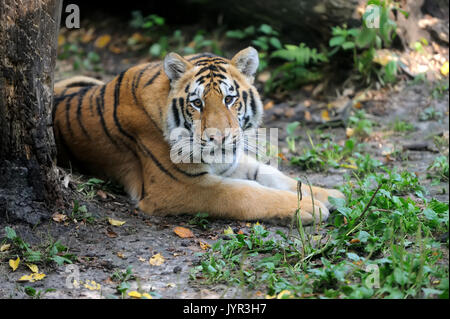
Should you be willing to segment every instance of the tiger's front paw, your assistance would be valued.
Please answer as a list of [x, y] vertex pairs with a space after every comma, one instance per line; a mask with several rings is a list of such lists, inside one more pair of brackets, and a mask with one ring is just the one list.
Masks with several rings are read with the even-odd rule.
[[300, 205], [300, 215], [303, 226], [304, 225], [312, 224], [314, 222], [319, 223], [327, 220], [329, 216], [329, 210], [323, 202], [316, 200], [313, 201], [310, 197], [306, 197], [301, 200]]
[[[328, 209], [334, 209], [333, 205], [329, 202], [329, 197], [332, 197], [336, 198], [345, 199], [345, 195], [340, 191], [335, 189], [329, 189], [317, 187], [312, 187], [313, 195], [314, 199], [319, 201], [325, 205]], [[309, 190], [308, 186], [304, 192], [304, 195], [309, 196], [310, 196], [310, 188]]]

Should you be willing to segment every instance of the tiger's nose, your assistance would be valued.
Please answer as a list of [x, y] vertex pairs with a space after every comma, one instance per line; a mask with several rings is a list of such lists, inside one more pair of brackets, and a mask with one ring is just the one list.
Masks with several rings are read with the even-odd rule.
[[209, 141], [211, 142], [215, 142], [217, 144], [223, 144], [228, 137], [229, 139], [230, 133], [226, 134], [227, 135], [223, 134], [222, 135], [219, 131], [218, 133], [210, 134], [209, 137]]

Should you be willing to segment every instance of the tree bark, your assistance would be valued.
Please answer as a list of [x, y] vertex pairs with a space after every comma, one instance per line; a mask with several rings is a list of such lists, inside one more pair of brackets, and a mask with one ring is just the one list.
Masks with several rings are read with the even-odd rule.
[[57, 38], [60, 21], [62, 1], [58, 0], [1, 0], [0, 5], [0, 219], [5, 218], [9, 220], [19, 219], [34, 224], [50, 216], [50, 212], [60, 198], [60, 191], [58, 179], [58, 172], [54, 163], [56, 151], [51, 123], [51, 109], [53, 93], [53, 73], [56, 60]]

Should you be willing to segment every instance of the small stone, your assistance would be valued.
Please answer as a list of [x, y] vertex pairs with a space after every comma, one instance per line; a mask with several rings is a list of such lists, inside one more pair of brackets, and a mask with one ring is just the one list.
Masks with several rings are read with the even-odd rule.
[[177, 273], [181, 272], [182, 268], [180, 266], [176, 266], [175, 268], [174, 266], [173, 273]]

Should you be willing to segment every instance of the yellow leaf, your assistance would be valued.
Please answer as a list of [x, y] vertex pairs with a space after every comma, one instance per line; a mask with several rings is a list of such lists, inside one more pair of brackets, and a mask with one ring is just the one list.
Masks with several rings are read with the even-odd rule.
[[209, 244], [205, 242], [199, 241], [199, 244], [202, 250], [206, 250], [211, 247], [210, 246]]
[[24, 281], [33, 282], [38, 281], [43, 279], [46, 275], [42, 273], [33, 273], [29, 275], [25, 275], [21, 277], [18, 281]]
[[265, 299], [272, 299], [276, 298], [276, 295], [267, 295], [266, 294]]
[[111, 40], [111, 36], [109, 35], [103, 35], [99, 37], [98, 37], [96, 41], [95, 42], [95, 47], [100, 48], [100, 49], [105, 47]]
[[194, 236], [193, 232], [189, 229], [182, 227], [175, 227], [173, 231], [180, 237], [183, 238], [189, 238], [194, 237]]
[[0, 252], [2, 252], [6, 251], [10, 248], [10, 244], [5, 244], [0, 247]]
[[10, 266], [13, 270], [14, 272], [18, 267], [20, 262], [20, 258], [18, 256], [16, 260], [9, 260], [9, 264]]
[[82, 36], [81, 41], [83, 43], [87, 43], [91, 41], [94, 37], [94, 29], [92, 28], [90, 29]]
[[233, 230], [229, 225], [228, 228], [224, 229], [224, 234], [226, 235], [230, 235], [234, 234]]
[[447, 60], [442, 66], [440, 69], [441, 74], [445, 76], [447, 76], [449, 72], [449, 63]]
[[32, 282], [32, 275], [34, 274], [29, 274], [31, 275], [25, 275], [18, 279], [20, 280], [17, 281], [27, 281]]
[[117, 252], [117, 256], [122, 259], [126, 258], [125, 257], [123, 253], [121, 252]]
[[322, 110], [321, 115], [321, 116], [324, 121], [328, 121], [330, 120], [329, 113], [327, 110]]
[[277, 295], [277, 299], [287, 299], [291, 297], [291, 292], [288, 290], [284, 290], [282, 291]]
[[58, 36], [58, 46], [60, 46], [64, 45], [66, 41], [64, 35], [59, 34], [61, 35]]
[[141, 298], [142, 296], [142, 294], [136, 291], [130, 291], [129, 293], [128, 291], [128, 296], [132, 297], [133, 298]]
[[35, 273], [33, 274], [32, 275], [33, 281], [38, 281], [43, 279], [46, 275], [43, 273]]
[[150, 265], [154, 266], [158, 266], [162, 265], [165, 261], [164, 257], [159, 253], [157, 254], [152, 256], [149, 261]]
[[101, 289], [101, 285], [97, 283], [93, 280], [86, 280], [85, 285], [84, 283], [84, 287], [92, 291], [93, 290], [99, 290]]
[[108, 221], [111, 225], [116, 226], [121, 226], [126, 223], [125, 222], [125, 221], [116, 220], [111, 218], [108, 218]]
[[143, 293], [142, 296], [143, 297], [147, 299], [153, 299], [151, 295], [147, 293]]
[[354, 129], [349, 127], [347, 127], [346, 130], [346, 136], [349, 138], [353, 136], [354, 134]]
[[29, 269], [34, 273], [38, 273], [39, 271], [38, 266], [34, 264], [26, 264]]
[[355, 170], [359, 168], [355, 165], [345, 164], [344, 164], [339, 165], [344, 168], [354, 169]]

